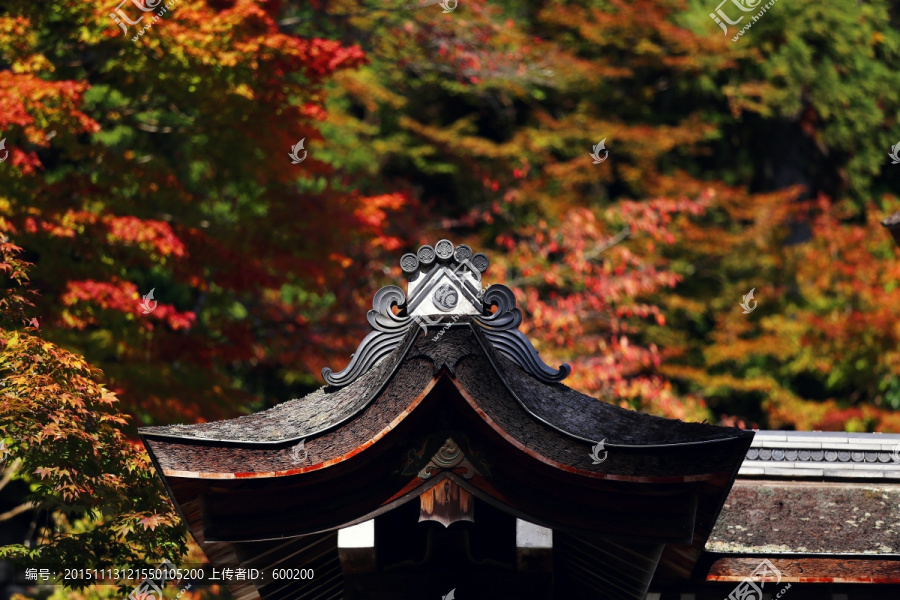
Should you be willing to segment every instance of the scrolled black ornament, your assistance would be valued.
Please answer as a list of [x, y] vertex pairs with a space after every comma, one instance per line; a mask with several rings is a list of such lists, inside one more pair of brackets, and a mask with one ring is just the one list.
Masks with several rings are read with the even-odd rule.
[[[491, 285], [482, 295], [479, 291], [482, 275], [489, 266], [488, 257], [482, 253], [475, 253], [465, 243], [457, 246], [447, 239], [441, 239], [434, 246], [422, 245], [416, 253], [403, 254], [399, 264], [410, 280], [418, 283], [412, 296], [408, 298], [400, 287], [391, 285], [380, 289], [373, 298], [373, 309], [368, 312], [367, 318], [373, 330], [360, 343], [346, 368], [336, 374], [328, 367], [321, 369], [325, 381], [331, 386], [346, 386], [359, 378], [383, 358], [399, 347], [410, 328], [417, 327], [427, 330], [425, 323], [434, 323], [433, 315], [424, 314], [421, 302], [430, 296], [433, 308], [445, 313], [457, 310], [454, 321], [462, 314], [471, 316], [471, 326], [482, 333], [481, 339], [512, 360], [528, 373], [545, 383], [559, 382], [570, 374], [571, 368], [565, 363], [555, 370], [543, 362], [527, 337], [517, 330], [522, 321], [522, 311], [517, 307], [514, 294], [508, 287], [498, 284]], [[468, 310], [460, 310], [459, 304], [464, 297], [471, 305]], [[491, 305], [497, 307], [495, 312], [490, 312]], [[394, 306], [402, 310], [394, 313]]]
[[514, 294], [507, 286], [495, 284], [486, 289], [482, 299], [485, 306], [498, 306], [495, 313], [474, 318], [493, 347], [515, 362], [527, 372], [544, 383], [556, 383], [562, 381], [572, 372], [569, 364], [562, 364], [559, 369], [554, 369], [543, 362], [538, 353], [526, 336], [517, 329], [523, 319], [521, 310], [517, 308]]
[[329, 385], [344, 386], [352, 382], [370, 369], [375, 363], [398, 347], [413, 321], [408, 316], [395, 314], [392, 310], [393, 306], [404, 306], [406, 298], [402, 289], [391, 284], [380, 289], [373, 298], [373, 309], [368, 312], [367, 319], [373, 329], [361, 342], [346, 368], [335, 374], [328, 366], [322, 369], [322, 376]]

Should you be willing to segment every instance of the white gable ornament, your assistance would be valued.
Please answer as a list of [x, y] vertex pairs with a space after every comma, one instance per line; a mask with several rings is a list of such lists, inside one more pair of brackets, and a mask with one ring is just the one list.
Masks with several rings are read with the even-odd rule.
[[[423, 245], [416, 254], [408, 253], [401, 257], [400, 265], [408, 280], [408, 292], [404, 293], [400, 287], [392, 285], [383, 287], [374, 295], [373, 308], [366, 316], [373, 329], [362, 341], [345, 369], [337, 373], [326, 367], [321, 371], [325, 380], [331, 386], [346, 386], [364, 374], [382, 358], [398, 348], [411, 327], [419, 327], [427, 332], [429, 327], [443, 327], [446, 316], [451, 316], [454, 322], [464, 315], [471, 316], [470, 326], [477, 326], [494, 348], [518, 364], [527, 372], [546, 383], [560, 382], [572, 371], [566, 363], [556, 370], [543, 363], [530, 341], [517, 329], [523, 317], [511, 289], [501, 284], [493, 284], [482, 293], [482, 275], [489, 267], [489, 259], [482, 253], [474, 254], [468, 245], [455, 246], [448, 240], [442, 239], [435, 246]], [[401, 310], [394, 314], [394, 305]], [[498, 306], [492, 314], [491, 306]]]

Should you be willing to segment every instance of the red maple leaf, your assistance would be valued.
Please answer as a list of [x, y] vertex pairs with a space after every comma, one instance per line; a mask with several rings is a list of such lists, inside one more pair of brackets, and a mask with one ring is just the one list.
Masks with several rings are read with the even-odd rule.
[[158, 515], [151, 515], [153, 516], [145, 517], [138, 522], [146, 528], [153, 530], [161, 523], [165, 521], [165, 517]]

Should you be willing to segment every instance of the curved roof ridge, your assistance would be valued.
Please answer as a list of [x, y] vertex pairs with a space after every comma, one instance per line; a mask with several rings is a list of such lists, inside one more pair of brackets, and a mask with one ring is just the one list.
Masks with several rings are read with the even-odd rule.
[[[325, 385], [300, 398], [292, 399], [260, 412], [228, 419], [203, 423], [145, 427], [138, 429], [141, 436], [226, 443], [251, 444], [281, 444], [299, 441], [325, 432], [341, 425], [363, 411], [381, 392], [400, 366], [416, 338], [414, 331], [410, 330], [402, 341], [398, 349], [379, 360], [374, 366], [352, 383], [340, 388]], [[293, 430], [287, 436], [274, 437], [292, 426]], [[239, 438], [233, 435], [239, 430], [244, 437]]]
[[[470, 317], [463, 317], [459, 322], [452, 322], [454, 329], [465, 328], [470, 331], [480, 354], [486, 358], [502, 385], [528, 416], [571, 438], [593, 444], [603, 441], [607, 447], [664, 447], [701, 444], [752, 436], [752, 432], [655, 416], [616, 406], [574, 390], [561, 383], [549, 383], [540, 380], [486, 339], [480, 325]], [[139, 430], [142, 436], [228, 444], [279, 445], [300, 441], [338, 427], [356, 416], [374, 401], [408, 358], [411, 350], [417, 348], [416, 356], [426, 355], [435, 362], [435, 375], [443, 364], [440, 351], [429, 354], [427, 350], [447, 342], [441, 335], [419, 337], [419, 328], [411, 328], [397, 349], [385, 357], [353, 383], [343, 387], [324, 386], [301, 398], [293, 399], [261, 412], [229, 419], [205, 423], [146, 427]]]
[[[700, 423], [690, 423], [679, 420], [656, 416], [620, 407], [577, 391], [561, 383], [547, 383], [540, 381], [489, 343], [481, 339], [482, 333], [478, 327], [472, 327], [475, 336], [492, 366], [511, 395], [529, 415], [548, 426], [570, 437], [593, 444], [603, 441], [605, 446], [615, 448], [639, 447], [644, 448], [692, 445], [751, 437], [754, 433], [738, 429]], [[669, 428], [671, 433], [679, 434], [683, 431], [693, 435], [667, 442], [647, 443], [628, 443], [613, 441], [596, 434], [606, 428], [600, 421], [610, 417], [628, 420], [636, 431], [645, 431], [646, 424]], [[563, 411], [552, 411], [546, 401], [549, 397], [556, 400], [556, 408], [563, 407]], [[584, 411], [575, 418], [562, 418], [564, 414], [575, 417], [575, 410]], [[701, 431], [705, 434], [699, 440], [696, 434]]]

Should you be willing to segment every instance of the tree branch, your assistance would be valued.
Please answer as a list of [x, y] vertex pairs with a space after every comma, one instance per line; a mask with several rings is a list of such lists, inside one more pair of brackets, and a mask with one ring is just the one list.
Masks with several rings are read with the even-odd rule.
[[7, 467], [7, 468], [3, 470], [3, 476], [0, 480], [0, 490], [2, 490], [9, 482], [21, 466], [22, 462], [22, 459], [17, 459]]
[[36, 504], [32, 502], [26, 502], [4, 513], [0, 514], [0, 522], [4, 521], [9, 520], [22, 513], [30, 510], [34, 508]]
[[597, 258], [601, 254], [608, 249], [619, 243], [628, 237], [631, 233], [630, 226], [626, 224], [625, 228], [601, 246], [589, 252], [585, 253], [585, 259], [590, 260]]

